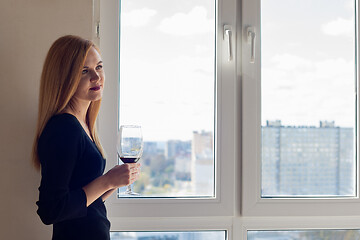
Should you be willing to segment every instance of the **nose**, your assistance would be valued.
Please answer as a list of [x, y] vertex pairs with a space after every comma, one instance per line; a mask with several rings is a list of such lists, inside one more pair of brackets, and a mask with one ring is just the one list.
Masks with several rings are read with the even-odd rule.
[[99, 75], [96, 71], [92, 71], [90, 80], [91, 82], [95, 82], [99, 80], [100, 80], [100, 76]]

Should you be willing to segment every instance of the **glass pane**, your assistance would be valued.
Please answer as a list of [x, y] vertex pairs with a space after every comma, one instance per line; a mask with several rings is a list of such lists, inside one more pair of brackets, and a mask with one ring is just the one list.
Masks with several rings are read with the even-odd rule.
[[360, 239], [360, 230], [296, 230], [292, 231], [291, 229], [287, 231], [247, 231], [247, 240], [299, 240], [297, 239], [306, 240], [355, 240]]
[[144, 148], [143, 156], [140, 161], [142, 165], [142, 172], [140, 178], [132, 187], [135, 192], [140, 193], [140, 197], [214, 197], [214, 148], [215, 54], [215, 0], [160, 1], [146, 0], [122, 0], [120, 14], [120, 91], [119, 124], [141, 125], [143, 130]]
[[226, 231], [195, 231], [193, 232], [111, 232], [111, 240], [195, 240], [193, 239], [200, 240], [209, 240], [207, 239], [216, 240], [225, 240], [227, 239], [226, 235]]
[[355, 196], [356, 130], [356, 108], [355, 35], [355, 0], [342, 1], [336, 0], [262, 0], [261, 15], [261, 106], [262, 126], [262, 197], [322, 197]]

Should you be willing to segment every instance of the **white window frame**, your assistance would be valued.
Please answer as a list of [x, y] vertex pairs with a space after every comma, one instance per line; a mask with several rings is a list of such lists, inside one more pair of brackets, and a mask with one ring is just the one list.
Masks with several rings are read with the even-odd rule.
[[[111, 231], [170, 231], [227, 230], [229, 239], [247, 239], [247, 230], [291, 230], [314, 229], [360, 229], [360, 203], [359, 196], [352, 198], [320, 199], [261, 199], [260, 194], [261, 185], [260, 178], [261, 171], [260, 146], [261, 141], [260, 100], [260, 39], [258, 29], [260, 29], [260, 0], [218, 0], [217, 69], [217, 106], [216, 134], [218, 138], [215, 151], [217, 159], [216, 199], [117, 199], [115, 194], [106, 201], [109, 218], [112, 224]], [[116, 149], [115, 145], [117, 126], [118, 109], [119, 51], [118, 46], [119, 0], [94, 0], [94, 29], [100, 21], [100, 39], [95, 39], [101, 48], [106, 74], [106, 84], [98, 124], [100, 137], [107, 154], [107, 171], [117, 163]], [[256, 57], [255, 63], [250, 63], [250, 47], [247, 42], [246, 30], [247, 26], [253, 26], [257, 34], [255, 51]], [[227, 62], [227, 42], [223, 40], [223, 25], [230, 25], [232, 32], [232, 45], [233, 61]], [[357, 170], [357, 193], [359, 194], [359, 170]], [[357, 48], [357, 56], [359, 56], [359, 48]], [[357, 169], [360, 164], [357, 159]]]
[[246, 217], [236, 218], [234, 222], [234, 228], [233, 235], [239, 237], [236, 239], [240, 239], [247, 240], [247, 231], [278, 231], [285, 230], [289, 231], [294, 230], [294, 231], [309, 230], [356, 230], [360, 229], [360, 216], [264, 216], [262, 217]]
[[[157, 198], [137, 198], [133, 199], [119, 198], [114, 193], [106, 202], [108, 215], [113, 223], [117, 223], [114, 228], [119, 229], [129, 229], [123, 227], [128, 220], [135, 217], [139, 222], [142, 218], [149, 224], [149, 219], [160, 218], [193, 218], [186, 224], [191, 230], [192, 221], [196, 221], [198, 226], [202, 226], [201, 222], [207, 222], [215, 216], [229, 217], [228, 222], [232, 222], [231, 218], [236, 210], [236, 201], [239, 189], [235, 185], [235, 178], [239, 173], [236, 165], [238, 141], [236, 117], [238, 106], [236, 100], [237, 93], [236, 58], [231, 61], [227, 60], [227, 41], [223, 40], [222, 25], [230, 25], [232, 29], [232, 55], [235, 56], [236, 46], [236, 0], [230, 0], [224, 1], [218, 0], [218, 19], [217, 23], [218, 28], [217, 39], [217, 60], [216, 64], [217, 84], [217, 105], [216, 134], [217, 138], [215, 151], [216, 157], [216, 197], [208, 199], [183, 198], [179, 199]], [[100, 47], [106, 74], [106, 80], [104, 94], [98, 120], [99, 134], [107, 154], [107, 170], [117, 164], [116, 145], [115, 147], [117, 127], [119, 76], [119, 50], [118, 46], [119, 38], [119, 0], [110, 0], [108, 1], [100, 1]], [[144, 226], [135, 224], [139, 229], [144, 230]], [[165, 226], [168, 226], [170, 221], [164, 220]], [[219, 218], [214, 219], [221, 226]], [[230, 229], [232, 225], [226, 225], [226, 229]]]
[[[359, 160], [357, 155], [356, 164], [357, 169], [356, 188], [357, 197], [347, 198], [279, 198], [274, 199], [268, 198], [261, 198], [261, 115], [261, 96], [260, 83], [261, 79], [260, 72], [261, 55], [257, 54], [255, 63], [250, 63], [250, 45], [247, 44], [245, 37], [245, 32], [243, 31], [244, 36], [242, 46], [243, 51], [242, 58], [242, 81], [243, 90], [242, 94], [243, 98], [242, 109], [242, 128], [243, 146], [242, 150], [243, 178], [242, 192], [243, 192], [242, 204], [243, 208], [242, 214], [245, 216], [355, 216], [360, 215], [359, 180]], [[242, 6], [244, 10], [242, 13], [242, 25], [244, 30], [249, 26], [255, 27], [256, 36], [256, 48], [255, 52], [260, 54], [260, 4], [261, 0], [242, 0]], [[357, 45], [357, 60], [359, 55], [359, 49]], [[357, 90], [359, 91], [358, 76], [357, 77]], [[357, 126], [357, 136], [359, 136], [359, 129]], [[357, 153], [359, 153], [359, 147], [357, 143]], [[357, 66], [357, 72], [359, 72], [359, 66]], [[360, 106], [357, 99], [357, 107]], [[359, 114], [357, 118], [359, 122]], [[356, 19], [357, 24], [359, 19]]]

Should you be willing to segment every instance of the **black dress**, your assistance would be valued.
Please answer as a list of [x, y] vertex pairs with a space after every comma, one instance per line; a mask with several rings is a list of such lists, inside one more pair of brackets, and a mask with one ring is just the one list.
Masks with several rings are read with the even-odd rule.
[[88, 136], [75, 116], [67, 113], [54, 116], [49, 120], [40, 137], [38, 144], [38, 154], [41, 165], [41, 173], [42, 177], [39, 189], [39, 201], [37, 201], [38, 208], [37, 212], [44, 224], [53, 224], [53, 240], [59, 240], [64, 239], [68, 240], [75, 239], [79, 240], [84, 239], [105, 240], [110, 239], [109, 235], [110, 223], [107, 218], [105, 205], [100, 197], [94, 202], [90, 206], [86, 207], [86, 195], [82, 188], [95, 179], [103, 174], [105, 166], [105, 161], [94, 143]]

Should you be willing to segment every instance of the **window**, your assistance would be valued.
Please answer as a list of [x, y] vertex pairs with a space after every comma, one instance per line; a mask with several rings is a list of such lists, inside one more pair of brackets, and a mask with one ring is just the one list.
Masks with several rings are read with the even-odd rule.
[[253, 240], [260, 239], [264, 240], [271, 239], [279, 239], [283, 240], [302, 239], [306, 240], [315, 239], [360, 239], [360, 230], [282, 230], [280, 231], [248, 231], [247, 238], [249, 240]]
[[201, 240], [205, 240], [209, 239], [216, 240], [226, 240], [226, 231], [193, 231], [189, 232], [111, 232], [111, 240], [122, 240], [126, 239], [141, 240], [181, 240], [179, 239], [188, 240], [194, 239]]
[[[262, 163], [262, 197], [311, 197], [315, 196], [330, 197], [355, 197], [355, 166], [356, 162], [355, 141], [356, 100], [355, 69], [355, 1], [287, 1], [279, 0], [273, 1], [261, 0], [261, 34], [260, 38], [261, 52], [261, 105]], [[268, 156], [267, 152], [272, 149], [276, 152], [276, 156]], [[269, 179], [276, 179], [270, 185]], [[279, 136], [273, 136], [274, 130]], [[299, 164], [300, 166], [290, 167]]]
[[243, 9], [257, 9], [252, 12], [245, 11], [243, 17], [243, 29], [253, 41], [242, 41], [243, 50], [242, 61], [244, 98], [243, 107], [243, 158], [244, 178], [250, 184], [244, 185], [243, 198], [244, 213], [258, 215], [333, 215], [354, 214], [352, 204], [359, 204], [357, 167], [358, 163], [356, 148], [357, 142], [357, 85], [356, 4], [355, 0], [343, 1], [276, 1], [260, 0], [255, 2], [243, 0]]
[[215, 9], [216, 1], [212, 0], [202, 1], [182, 1], [175, 4], [171, 1], [160, 1], [138, 0], [127, 1], [123, 0], [120, 4], [120, 31], [119, 96], [119, 125], [134, 124], [141, 125], [143, 130], [144, 150], [141, 160], [142, 166], [142, 172], [141, 177], [134, 185], [135, 192], [140, 193], [139, 197], [215, 197], [215, 165], [214, 150], [216, 137], [215, 132], [215, 123], [216, 77], [215, 73], [216, 61], [215, 57], [216, 29]]

